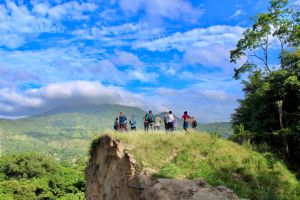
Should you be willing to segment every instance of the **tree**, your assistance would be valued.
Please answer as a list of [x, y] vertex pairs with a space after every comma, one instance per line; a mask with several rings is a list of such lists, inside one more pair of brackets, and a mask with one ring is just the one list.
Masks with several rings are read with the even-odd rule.
[[[255, 144], [265, 143], [269, 144], [278, 153], [285, 156], [288, 161], [295, 163], [300, 163], [300, 130], [299, 126], [300, 122], [300, 50], [299, 46], [300, 42], [300, 12], [290, 6], [288, 0], [271, 0], [267, 13], [259, 13], [254, 19], [254, 24], [244, 32], [243, 38], [239, 40], [235, 49], [230, 52], [230, 62], [236, 64], [234, 78], [239, 79], [243, 78], [245, 99], [239, 100], [239, 105], [232, 117], [233, 126], [243, 125], [248, 132], [252, 133], [251, 139]], [[274, 49], [277, 49], [278, 55], [277, 57], [278, 63], [270, 63], [270, 48], [274, 53]], [[242, 60], [246, 60], [240, 67], [237, 63]], [[244, 77], [247, 72], [249, 78]]]

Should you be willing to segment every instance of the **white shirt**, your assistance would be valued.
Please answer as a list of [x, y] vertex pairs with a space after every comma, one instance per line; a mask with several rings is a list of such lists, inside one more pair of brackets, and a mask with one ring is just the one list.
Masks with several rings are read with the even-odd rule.
[[175, 118], [173, 114], [168, 114], [167, 113], [166, 118], [167, 123], [172, 122], [176, 119]]

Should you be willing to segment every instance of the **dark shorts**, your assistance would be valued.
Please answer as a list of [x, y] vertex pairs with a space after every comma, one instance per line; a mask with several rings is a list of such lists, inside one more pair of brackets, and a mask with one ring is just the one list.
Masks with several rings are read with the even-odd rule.
[[120, 124], [120, 127], [118, 127], [122, 130], [127, 130], [127, 124]]
[[183, 124], [183, 128], [186, 129], [188, 128], [189, 124], [188, 122], [184, 122]]
[[167, 124], [167, 128], [168, 130], [171, 129], [173, 130], [174, 127], [173, 122], [168, 122]]

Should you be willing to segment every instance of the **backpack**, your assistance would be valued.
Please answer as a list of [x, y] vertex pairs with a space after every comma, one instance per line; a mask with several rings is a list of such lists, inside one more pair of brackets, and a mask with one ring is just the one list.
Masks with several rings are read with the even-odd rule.
[[129, 122], [131, 126], [132, 127], [136, 127], [136, 122], [133, 118], [133, 120], [129, 120], [131, 121]]
[[121, 116], [120, 115], [119, 120], [120, 125], [126, 124], [126, 120], [127, 120], [126, 116]]
[[197, 121], [195, 119], [192, 123], [193, 127], [197, 127]]
[[149, 122], [154, 122], [154, 118], [152, 113], [150, 114], [149, 112], [146, 117], [146, 120]]

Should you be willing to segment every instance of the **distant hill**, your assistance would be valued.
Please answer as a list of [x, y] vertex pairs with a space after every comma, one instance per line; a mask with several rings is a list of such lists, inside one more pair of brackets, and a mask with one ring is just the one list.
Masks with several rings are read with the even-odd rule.
[[[78, 156], [86, 156], [88, 145], [91, 139], [96, 135], [106, 129], [112, 129], [115, 118], [119, 116], [119, 112], [123, 111], [126, 115], [128, 119], [133, 115], [134, 115], [138, 125], [138, 129], [143, 129], [143, 119], [142, 119], [146, 112], [138, 108], [118, 105], [112, 105], [105, 104], [101, 105], [84, 105], [60, 108], [48, 111], [31, 117], [14, 120], [10, 120], [0, 119], [0, 150], [4, 153], [9, 153], [29, 151], [35, 151], [47, 153], [57, 158], [70, 160]], [[199, 125], [199, 130], [210, 132], [218, 132], [225, 137], [230, 126], [230, 123], [214, 123], [212, 124], [203, 124]], [[179, 129], [181, 129], [181, 122], [179, 122]]]
[[216, 133], [220, 135], [220, 136], [224, 138], [228, 138], [229, 136], [233, 134], [232, 125], [230, 122], [217, 122], [215, 123], [199, 124], [198, 126], [198, 130], [202, 131], [206, 131], [206, 132], [214, 134]]

